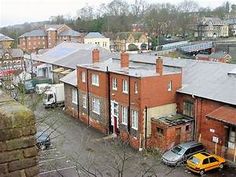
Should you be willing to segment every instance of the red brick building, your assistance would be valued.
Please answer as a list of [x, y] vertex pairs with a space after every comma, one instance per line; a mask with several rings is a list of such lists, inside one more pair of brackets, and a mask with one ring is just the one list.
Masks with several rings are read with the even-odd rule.
[[77, 71], [79, 95], [81, 102], [79, 112], [80, 117], [83, 121], [105, 133], [113, 133], [121, 136], [122, 140], [129, 141], [134, 148], [142, 148], [150, 142], [151, 134], [151, 117], [155, 115], [161, 116], [168, 114], [175, 114], [176, 110], [175, 98], [177, 89], [181, 88], [182, 78], [181, 68], [178, 68], [174, 71], [164, 67], [161, 59], [158, 59], [155, 65], [151, 64], [144, 65], [140, 64], [130, 63], [128, 54], [122, 52], [120, 60], [112, 58], [104, 62], [99, 63], [99, 50], [93, 50], [93, 59], [94, 63], [91, 65], [79, 65]]
[[82, 43], [83, 41], [83, 35], [80, 33], [71, 29], [67, 25], [63, 24], [64, 25], [46, 25], [43, 27], [39, 29], [35, 30], [25, 33], [18, 38], [18, 47], [25, 51], [30, 52], [34, 52], [40, 49], [48, 48], [52, 48], [59, 43], [63, 42], [64, 41], [69, 41]]
[[197, 60], [211, 61], [216, 62], [226, 63], [230, 63], [230, 62], [232, 58], [230, 55], [222, 51], [223, 52], [214, 52], [208, 55], [206, 54], [197, 54], [196, 57]]

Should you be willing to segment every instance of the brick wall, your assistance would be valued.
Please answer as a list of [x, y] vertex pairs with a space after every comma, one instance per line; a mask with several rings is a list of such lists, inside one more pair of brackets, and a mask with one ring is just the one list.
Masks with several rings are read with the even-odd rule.
[[36, 132], [35, 123], [35, 119], [33, 113], [25, 107], [17, 103], [13, 100], [9, 98], [0, 90], [0, 177], [30, 177], [37, 176], [39, 172], [37, 155], [39, 154], [35, 145], [35, 138], [34, 136]]
[[77, 88], [65, 83], [64, 85], [65, 97], [66, 98], [65, 101], [65, 109], [66, 113], [70, 115], [75, 118], [78, 118], [78, 108], [76, 104], [72, 103], [72, 90]]

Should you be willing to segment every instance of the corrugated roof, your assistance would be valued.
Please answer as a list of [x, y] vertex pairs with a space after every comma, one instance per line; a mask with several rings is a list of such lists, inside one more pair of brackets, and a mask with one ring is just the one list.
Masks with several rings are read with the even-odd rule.
[[83, 38], [105, 38], [101, 33], [97, 32], [90, 32]]
[[236, 125], [236, 108], [228, 106], [223, 106], [219, 108], [208, 114], [207, 117], [220, 121], [226, 123], [234, 125]]
[[0, 41], [13, 41], [15, 40], [1, 33], [0, 34]]
[[46, 36], [47, 35], [45, 31], [41, 29], [37, 29], [39, 30], [35, 30], [28, 32], [27, 32], [21, 35], [20, 37], [33, 37], [42, 36]]
[[60, 79], [60, 81], [61, 81], [68, 84], [76, 87], [77, 85], [77, 71], [75, 70], [71, 72], [65, 76]]
[[66, 31], [60, 33], [59, 36], [81, 36], [81, 33], [78, 32], [71, 29], [70, 30], [66, 30]]

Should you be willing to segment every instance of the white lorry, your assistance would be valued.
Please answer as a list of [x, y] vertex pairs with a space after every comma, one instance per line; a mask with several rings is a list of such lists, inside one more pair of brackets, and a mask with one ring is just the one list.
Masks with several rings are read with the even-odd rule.
[[50, 89], [45, 91], [44, 96], [43, 103], [46, 109], [48, 107], [64, 106], [65, 97], [64, 94], [64, 85], [63, 83], [61, 84], [55, 84], [51, 85], [51, 88]]

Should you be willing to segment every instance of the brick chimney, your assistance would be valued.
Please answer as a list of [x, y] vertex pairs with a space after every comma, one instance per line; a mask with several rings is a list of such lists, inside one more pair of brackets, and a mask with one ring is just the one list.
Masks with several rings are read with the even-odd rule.
[[159, 56], [157, 60], [156, 58], [156, 72], [160, 74], [160, 77], [163, 73], [163, 61]]
[[92, 52], [92, 62], [94, 63], [99, 62], [100, 58], [99, 54], [99, 50], [98, 49], [94, 49]]
[[129, 54], [124, 52], [122, 52], [121, 55], [121, 61], [120, 62], [121, 68], [128, 68], [129, 66]]

